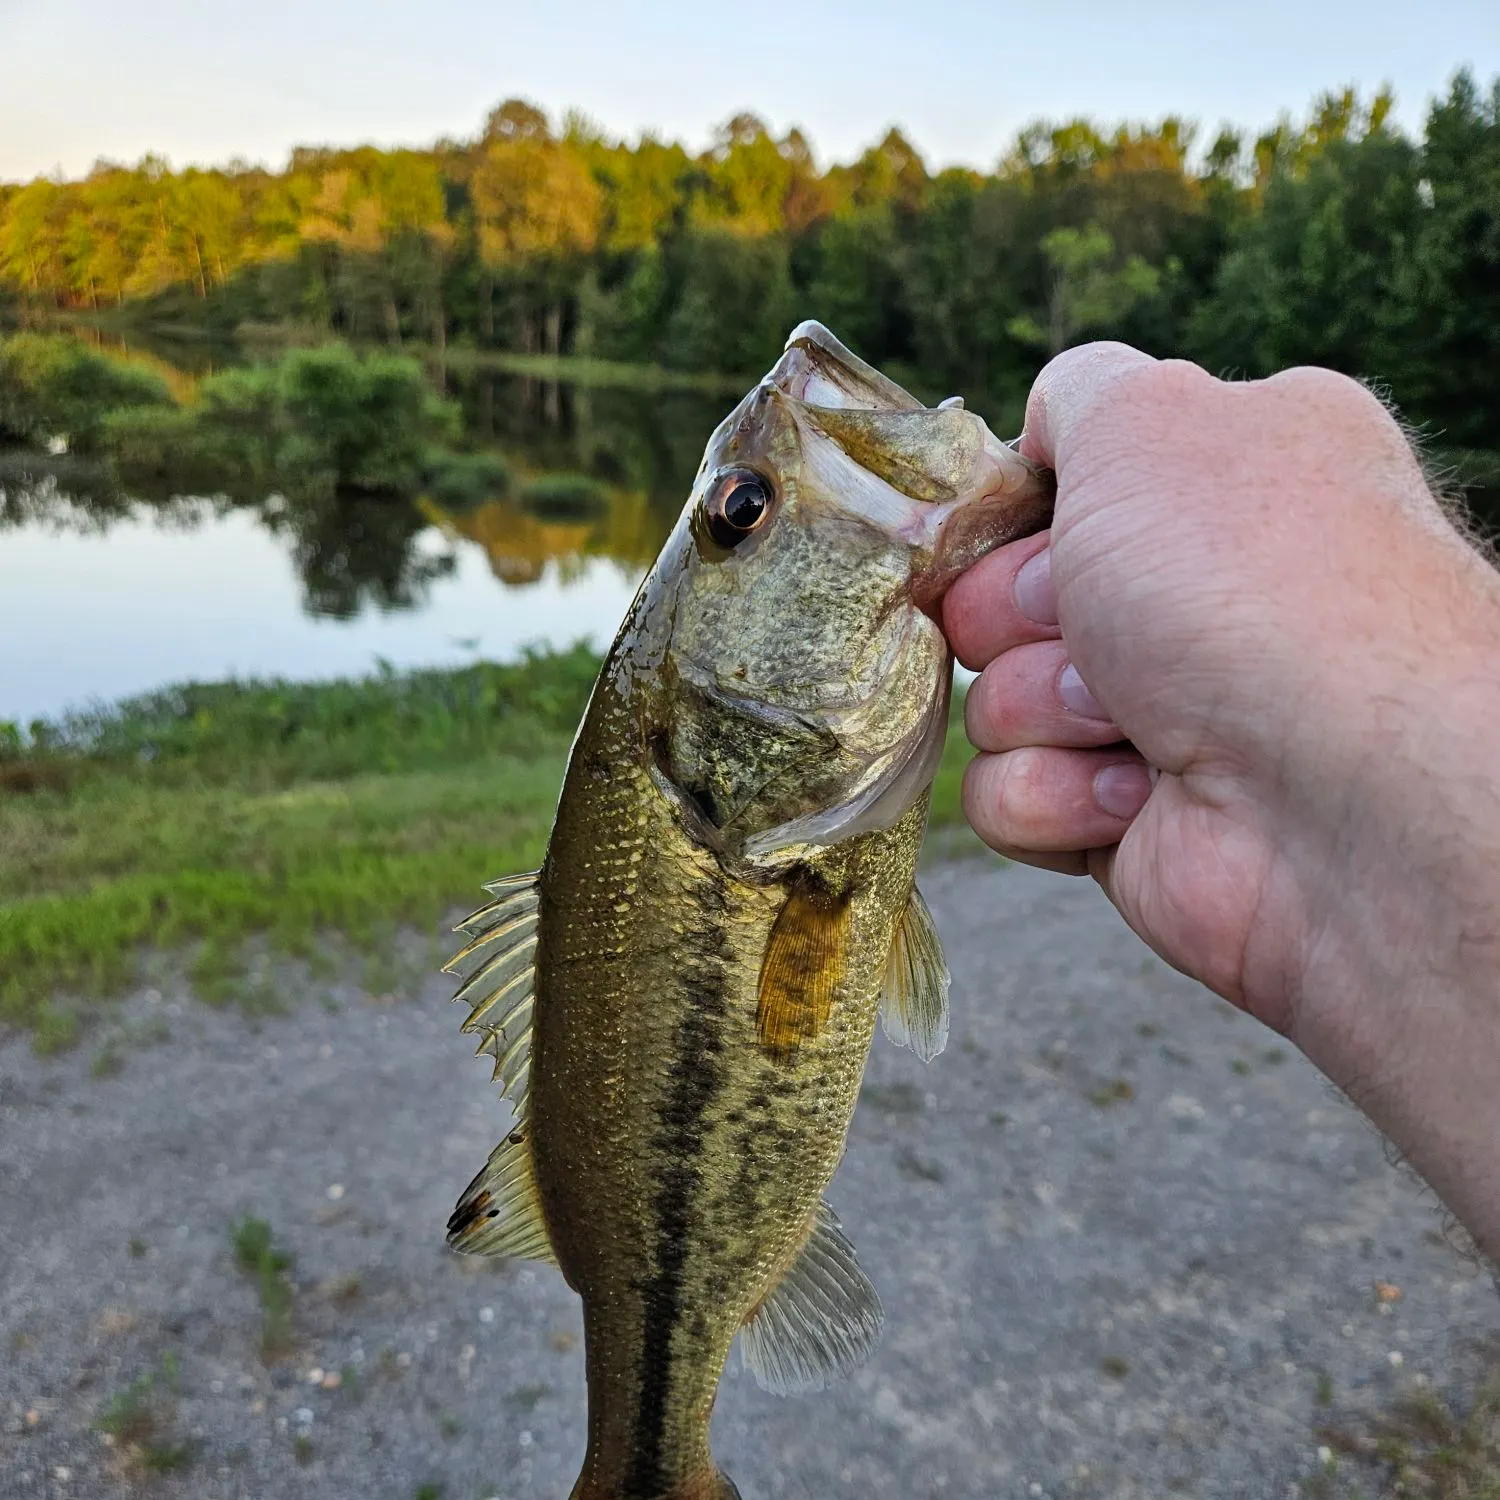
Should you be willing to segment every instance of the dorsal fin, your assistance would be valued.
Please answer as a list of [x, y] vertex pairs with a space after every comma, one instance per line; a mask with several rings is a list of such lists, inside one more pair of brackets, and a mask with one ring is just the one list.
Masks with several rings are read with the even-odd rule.
[[464, 979], [454, 997], [472, 1007], [462, 1029], [481, 1036], [477, 1051], [494, 1057], [494, 1074], [516, 1115], [512, 1128], [462, 1195], [448, 1223], [448, 1242], [462, 1252], [551, 1260], [552, 1256], [535, 1181], [530, 1143], [528, 1093], [539, 905], [536, 872], [487, 884], [495, 899], [464, 920], [456, 929], [470, 934], [471, 942], [445, 966], [445, 972], [459, 972], [472, 957], [480, 960]]
[[929, 1062], [945, 1048], [949, 1029], [949, 975], [940, 940], [925, 901], [913, 885], [906, 910], [896, 932], [889, 955], [881, 1008], [882, 1027], [888, 1039], [898, 1046], [909, 1047], [923, 1062]]
[[877, 1345], [884, 1316], [878, 1293], [859, 1265], [852, 1243], [843, 1235], [838, 1219], [826, 1202], [820, 1202], [809, 1222], [809, 1233], [784, 1273], [748, 1317], [740, 1333], [742, 1359], [764, 1389], [779, 1394], [795, 1394], [822, 1389], [861, 1364]]

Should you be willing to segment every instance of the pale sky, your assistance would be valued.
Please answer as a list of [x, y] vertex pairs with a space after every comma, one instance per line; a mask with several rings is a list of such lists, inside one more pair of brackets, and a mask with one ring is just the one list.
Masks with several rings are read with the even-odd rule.
[[1178, 115], [1263, 128], [1285, 110], [1299, 115], [1321, 88], [1395, 86], [1404, 123], [1418, 126], [1428, 101], [1466, 63], [1485, 81], [1500, 73], [1500, 0], [1265, 0], [1227, 5], [1214, 0], [1147, 13], [1124, 0], [933, 4], [915, 0], [739, 0], [733, 4], [615, 0], [423, 0], [256, 0], [251, 5], [213, 6], [198, 0], [0, 0], [0, 180], [85, 171], [97, 156], [130, 161], [153, 149], [179, 165], [242, 157], [280, 167], [293, 144], [426, 144], [440, 136], [471, 137], [491, 105], [512, 94], [531, 98], [555, 116], [576, 105], [617, 136], [648, 130], [701, 147], [716, 124], [749, 107], [778, 130], [801, 124], [823, 160], [848, 159], [899, 122], [932, 163], [993, 164], [1026, 120], [1084, 113], [1104, 121]]

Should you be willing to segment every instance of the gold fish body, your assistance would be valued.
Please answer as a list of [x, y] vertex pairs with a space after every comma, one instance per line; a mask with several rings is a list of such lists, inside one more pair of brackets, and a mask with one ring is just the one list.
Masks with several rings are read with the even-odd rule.
[[946, 727], [951, 657], [925, 606], [980, 551], [1046, 523], [1050, 486], [961, 409], [924, 409], [813, 325], [802, 325], [779, 363], [713, 435], [688, 506], [643, 586], [607, 658], [571, 755], [547, 856], [539, 874], [496, 883], [494, 901], [463, 925], [475, 938], [459, 959], [481, 961], [459, 992], [517, 1110], [517, 1124], [461, 1199], [448, 1228], [457, 1249], [553, 1259], [585, 1304], [588, 1448], [573, 1500], [724, 1500], [738, 1493], [709, 1456], [709, 1423], [718, 1384], [735, 1336], [761, 1383], [780, 1391], [814, 1390], [863, 1360], [879, 1338], [880, 1302], [822, 1197], [840, 1158], [878, 1016], [892, 1036], [930, 1058], [946, 1039], [946, 967], [914, 880], [930, 788]]

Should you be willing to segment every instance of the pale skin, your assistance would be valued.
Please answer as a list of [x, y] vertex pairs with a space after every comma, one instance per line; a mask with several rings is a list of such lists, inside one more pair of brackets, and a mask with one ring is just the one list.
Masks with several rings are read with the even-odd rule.
[[1053, 530], [993, 552], [956, 582], [944, 602], [944, 624], [958, 658], [981, 674], [969, 693], [965, 720], [979, 753], [965, 777], [965, 811], [980, 836], [1011, 859], [1096, 879], [1133, 929], [1167, 960], [1293, 1041], [1391, 1138], [1492, 1257], [1500, 1242], [1500, 575], [1446, 520], [1399, 425], [1363, 386], [1327, 371], [1300, 368], [1257, 383], [1221, 383], [1190, 363], [1157, 361], [1120, 344], [1070, 349], [1043, 370], [1029, 398], [1023, 452], [1058, 471]]

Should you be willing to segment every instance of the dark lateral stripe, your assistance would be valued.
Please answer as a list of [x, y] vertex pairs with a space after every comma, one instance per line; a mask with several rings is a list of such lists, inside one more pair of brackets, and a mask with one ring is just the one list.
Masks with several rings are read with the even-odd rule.
[[723, 925], [727, 902], [723, 877], [716, 872], [699, 889], [703, 922], [695, 931], [699, 945], [682, 981], [691, 1001], [675, 1037], [674, 1081], [650, 1144], [656, 1159], [665, 1163], [652, 1205], [656, 1231], [655, 1270], [643, 1286], [644, 1317], [639, 1376], [640, 1395], [625, 1478], [625, 1495], [656, 1496], [670, 1477], [664, 1471], [662, 1447], [672, 1391], [672, 1336], [682, 1317], [683, 1274], [693, 1227], [693, 1208], [701, 1186], [702, 1124], [710, 1106], [723, 1088], [721, 1027], [727, 1010], [727, 984], [731, 956]]

